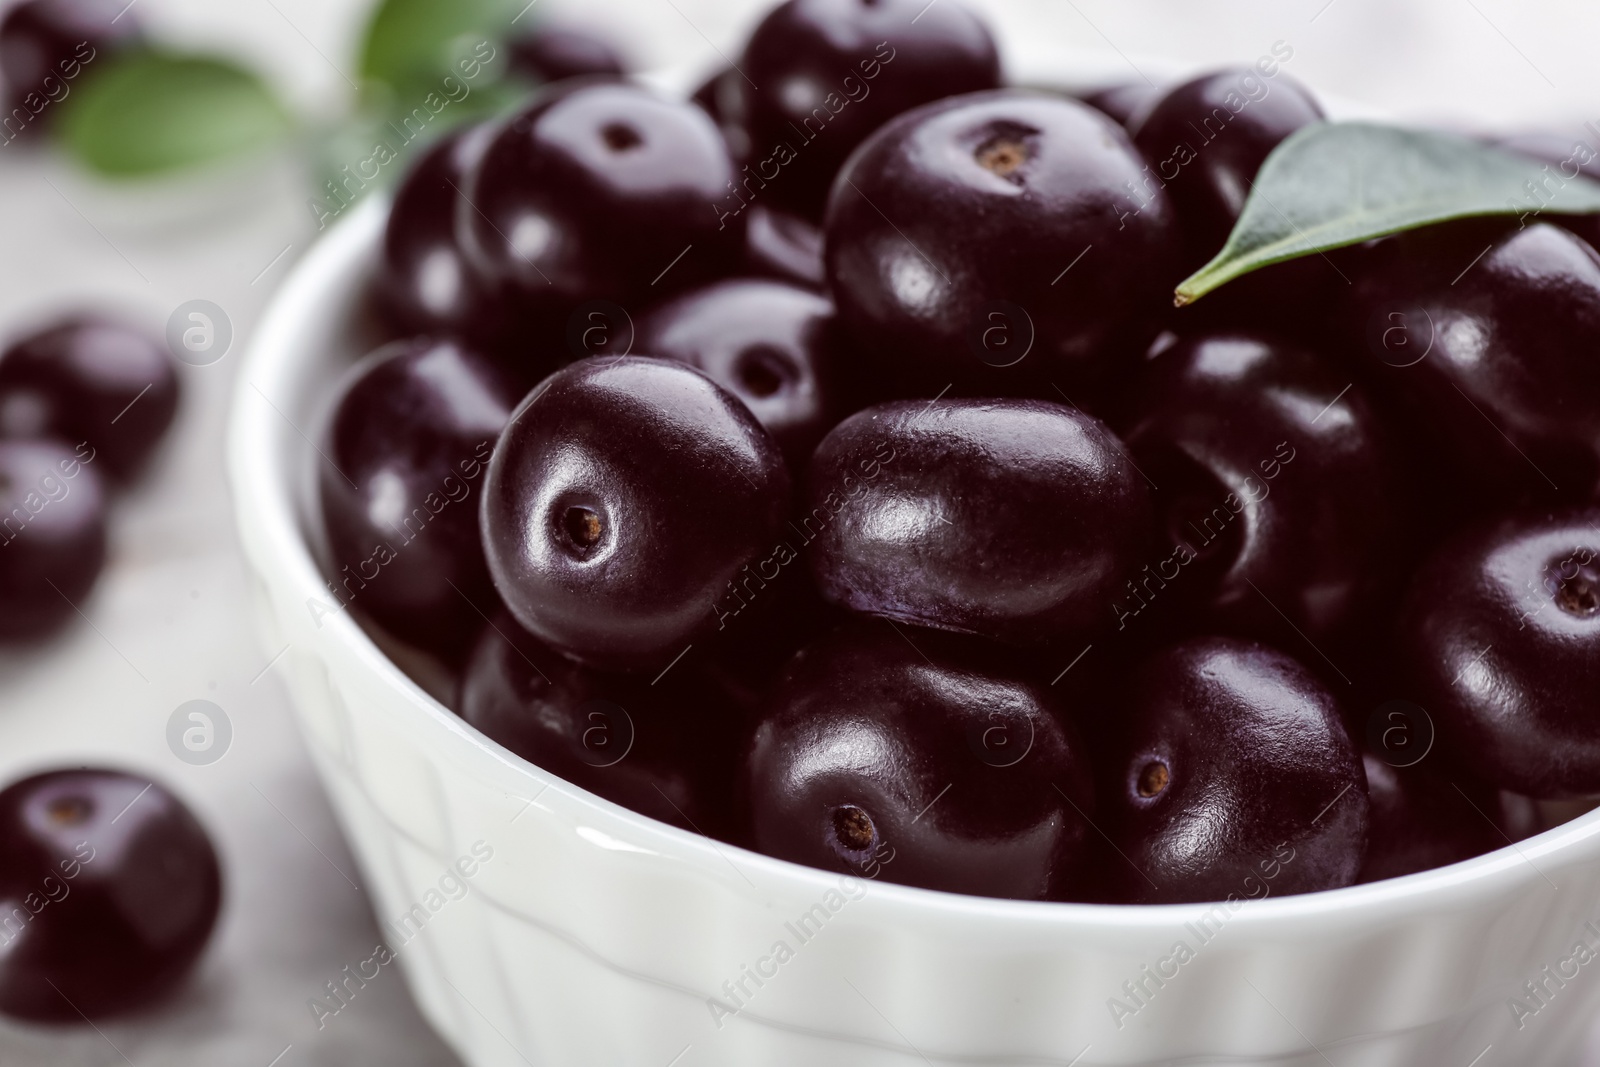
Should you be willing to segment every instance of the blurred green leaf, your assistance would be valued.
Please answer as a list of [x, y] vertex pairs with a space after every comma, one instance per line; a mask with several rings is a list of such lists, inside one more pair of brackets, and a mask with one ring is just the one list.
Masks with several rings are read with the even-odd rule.
[[459, 74], [456, 63], [485, 41], [503, 52], [500, 42], [510, 34], [512, 21], [525, 6], [517, 0], [382, 0], [369, 23], [361, 51], [360, 70], [362, 77], [382, 82], [400, 94], [411, 95], [420, 86], [429, 86], [450, 74]]
[[[317, 200], [325, 212], [336, 215], [370, 191], [388, 187], [403, 178], [415, 156], [457, 127], [509, 114], [525, 105], [529, 91], [528, 85], [510, 79], [470, 89], [469, 95], [453, 100], [436, 114], [429, 111], [403, 113], [389, 100], [380, 101], [371, 95], [351, 116], [335, 125], [311, 130], [306, 140], [310, 153]], [[471, 84], [460, 78], [456, 88]]]
[[58, 131], [63, 145], [90, 169], [115, 177], [147, 176], [211, 162], [266, 145], [282, 137], [291, 127], [291, 117], [265, 84], [253, 73], [229, 62], [211, 57], [154, 51], [135, 51], [107, 59], [65, 103]]
[[1551, 175], [1550, 167], [1466, 138], [1434, 131], [1399, 128], [1360, 122], [1320, 123], [1303, 127], [1277, 146], [1262, 165], [1235, 227], [1218, 255], [1177, 286], [1175, 304], [1189, 304], [1233, 279], [1269, 265], [1456, 218], [1501, 214], [1580, 213], [1600, 211], [1600, 184], [1581, 175], [1574, 161], [1571, 174]]

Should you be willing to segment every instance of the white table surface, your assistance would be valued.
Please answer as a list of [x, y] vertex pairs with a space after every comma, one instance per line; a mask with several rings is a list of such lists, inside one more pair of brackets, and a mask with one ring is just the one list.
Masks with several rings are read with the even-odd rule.
[[[183, 996], [140, 1018], [47, 1029], [0, 1022], [0, 1065], [442, 1065], [456, 1062], [417, 1016], [398, 977], [388, 971], [319, 1032], [306, 1001], [347, 964], [367, 957], [378, 937], [359, 882], [295, 732], [284, 690], [256, 637], [222, 472], [222, 428], [238, 353], [265, 302], [313, 237], [303, 178], [289, 160], [197, 188], [135, 192], [99, 187], [50, 155], [13, 146], [0, 150], [0, 336], [56, 309], [77, 304], [122, 306], [159, 328], [178, 303], [201, 297], [224, 307], [237, 332], [232, 354], [210, 368], [180, 367], [184, 396], [176, 430], [145, 480], [115, 506], [110, 563], [77, 624], [43, 648], [0, 656], [0, 780], [53, 764], [116, 763], [159, 777], [188, 800], [214, 834], [226, 867], [228, 900], [215, 940]], [[1571, 131], [1600, 116], [1600, 7], [1591, 0], [1259, 0], [1252, 2], [1141, 0], [972, 0], [990, 13], [1012, 50], [1049, 37], [1100, 52], [1137, 78], [1139, 57], [1154, 56], [1186, 68], [1254, 59], [1280, 39], [1295, 49], [1286, 69], [1315, 88], [1403, 116], [1472, 128], [1552, 127]], [[137, 10], [164, 39], [228, 51], [261, 69], [305, 115], [336, 115], [366, 5], [364, 0], [140, 0]], [[643, 67], [689, 62], [711, 68], [765, 5], [751, 0], [539, 0], [530, 17], [564, 15], [610, 27]], [[234, 725], [233, 743], [223, 760], [199, 768], [180, 761], [166, 748], [165, 723], [177, 705], [198, 697], [218, 703]]]

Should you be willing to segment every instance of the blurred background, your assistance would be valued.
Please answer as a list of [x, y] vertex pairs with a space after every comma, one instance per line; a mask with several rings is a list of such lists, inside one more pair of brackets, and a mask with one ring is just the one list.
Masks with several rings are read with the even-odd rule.
[[[206, 366], [180, 365], [183, 399], [175, 429], [140, 482], [113, 505], [110, 563], [77, 621], [44, 646], [0, 655], [0, 779], [49, 766], [110, 763], [157, 777], [188, 801], [211, 830], [226, 863], [227, 899], [221, 924], [196, 977], [177, 1001], [116, 1024], [46, 1028], [0, 1022], [0, 1064], [446, 1065], [456, 1062], [419, 1019], [392, 967], [321, 1028], [306, 1004], [349, 963], [367, 958], [379, 938], [352, 863], [304, 756], [270, 650], [258, 642], [246, 573], [238, 555], [222, 461], [223, 426], [240, 356], [267, 301], [318, 233], [309, 202], [330, 166], [363, 158], [371, 106], [356, 104], [360, 55], [374, 0], [134, 0], [128, 11], [160, 45], [224, 57], [257, 76], [289, 115], [273, 143], [244, 156], [158, 178], [111, 180], [32, 131], [0, 148], [0, 339], [13, 337], [59, 312], [80, 307], [116, 308], [159, 332], [180, 305], [202, 299], [219, 307], [233, 335], [225, 354]], [[1541, 129], [1578, 134], [1586, 121], [1600, 124], [1600, 70], [1591, 47], [1600, 34], [1600, 6], [1578, 0], [1263, 0], [1177, 4], [1115, 0], [965, 0], [987, 13], [1013, 57], [1066, 46], [1084, 57], [1084, 71], [1060, 71], [1063, 82], [1160, 79], [1206, 67], [1254, 60], [1278, 40], [1295, 51], [1285, 68], [1320, 94], [1402, 119], [1479, 132]], [[517, 19], [594, 28], [615, 41], [639, 71], [672, 71], [670, 82], [692, 86], [736, 51], [766, 0], [533, 0]], [[195, 766], [169, 748], [168, 723], [177, 707], [195, 699], [213, 703], [231, 734], [221, 758]]]

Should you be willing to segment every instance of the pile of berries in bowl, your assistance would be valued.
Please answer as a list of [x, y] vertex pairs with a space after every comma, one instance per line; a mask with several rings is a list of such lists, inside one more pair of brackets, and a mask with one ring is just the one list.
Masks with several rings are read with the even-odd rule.
[[[788, 0], [759, 23], [736, 65], [681, 102], [607, 72], [556, 81], [504, 120], [456, 131], [421, 157], [395, 193], [371, 300], [394, 338], [350, 368], [327, 405], [317, 478], [327, 593], [374, 631], [425, 653], [452, 675], [452, 710], [486, 736], [565, 780], [645, 815], [788, 861], [925, 888], [1014, 899], [1162, 903], [1323, 890], [1448, 865], [1543, 829], [1555, 800], [1600, 792], [1600, 504], [1600, 266], [1589, 216], [1465, 209], [1260, 263], [1204, 299], [1174, 307], [1173, 289], [1232, 248], [1278, 152], [1326, 124], [1318, 102], [1271, 57], [1151, 92], [1120, 90], [1085, 100], [1003, 84], [998, 49], [984, 25], [956, 4]], [[1462, 147], [1512, 165], [1587, 182], [1544, 143]]]

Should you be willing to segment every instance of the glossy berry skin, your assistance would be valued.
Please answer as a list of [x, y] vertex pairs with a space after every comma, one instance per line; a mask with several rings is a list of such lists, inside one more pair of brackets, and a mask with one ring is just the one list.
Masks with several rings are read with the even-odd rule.
[[771, 556], [787, 515], [791, 482], [777, 446], [746, 407], [704, 374], [676, 361], [636, 357], [602, 357], [575, 362], [547, 379], [518, 407], [494, 451], [483, 506], [483, 540], [494, 583], [512, 614], [534, 635], [572, 657], [599, 667], [657, 672], [720, 622], [717, 603], [744, 569]]
[[[0, 22], [0, 76], [4, 80], [7, 109], [19, 108], [45, 122], [53, 120], [57, 102], [67, 99], [83, 71], [106, 61], [108, 55], [133, 43], [140, 35], [138, 13], [125, 11], [125, 4], [112, 0], [27, 0], [12, 6]], [[14, 128], [5, 135], [14, 137]]]
[[1168, 315], [1169, 327], [1176, 333], [1229, 332], [1267, 333], [1336, 359], [1344, 345], [1342, 315], [1366, 249], [1357, 245], [1319, 255], [1304, 256], [1253, 271], [1226, 284], [1196, 302], [1172, 309]]
[[1175, 218], [1158, 188], [1141, 207], [1124, 183], [1140, 181], [1143, 164], [1121, 130], [1109, 117], [1077, 101], [1023, 91], [1000, 91], [948, 99], [901, 116], [878, 131], [851, 157], [835, 186], [825, 225], [825, 258], [830, 286], [863, 362], [901, 395], [935, 395], [947, 387], [970, 395], [1055, 394], [1050, 384], [1070, 395], [1120, 361], [1119, 343], [1131, 334], [1145, 339], [1170, 299], [1177, 234]]
[[1111, 85], [1082, 96], [1085, 103], [1103, 112], [1126, 128], [1161, 97], [1162, 90], [1144, 81], [1137, 81]]
[[820, 290], [826, 285], [822, 232], [816, 225], [797, 215], [754, 204], [746, 213], [745, 268], [752, 274], [771, 277]]
[[624, 303], [663, 295], [714, 275], [740, 254], [741, 220], [718, 217], [735, 169], [724, 140], [710, 117], [693, 105], [667, 99], [641, 87], [609, 79], [575, 79], [545, 89], [533, 104], [501, 126], [474, 170], [465, 196], [457, 208], [457, 232], [475, 265], [516, 292], [531, 313], [563, 311], [581, 300], [603, 299]]
[[691, 95], [691, 102], [706, 111], [721, 130], [736, 163], [743, 164], [749, 159], [750, 139], [745, 124], [747, 113], [743, 77], [732, 66], [716, 72]]
[[1292, 133], [1323, 118], [1321, 108], [1307, 90], [1281, 71], [1269, 77], [1255, 67], [1219, 70], [1170, 88], [1134, 121], [1132, 139], [1151, 166], [1153, 181], [1163, 183], [1179, 218], [1184, 235], [1186, 272], [1200, 267], [1222, 248], [1249, 194], [1253, 180], [1271, 150]]
[[166, 996], [183, 981], [206, 945], [219, 912], [222, 888], [218, 858], [204, 829], [181, 802], [158, 783], [111, 769], [49, 771], [16, 782], [0, 793], [0, 907], [7, 918], [5, 953], [0, 953], [0, 1012], [29, 1020], [76, 1023], [130, 1010]]
[[1396, 621], [1397, 660], [1409, 669], [1410, 695], [1433, 718], [1441, 747], [1459, 764], [1481, 780], [1531, 797], [1548, 798], [1600, 792], [1600, 726], [1594, 714], [1594, 694], [1600, 683], [1600, 510], [1522, 513], [1476, 524], [1441, 547], [1414, 577]]
[[94, 450], [87, 446], [72, 447], [53, 440], [32, 441], [0, 441], [0, 541], [0, 639], [27, 640], [45, 636], [74, 617], [91, 590], [106, 558], [107, 504]]
[[1369, 843], [1358, 882], [1369, 882], [1441, 867], [1504, 847], [1522, 837], [1517, 824], [1526, 817], [1526, 799], [1483, 787], [1459, 775], [1442, 774], [1432, 761], [1398, 768], [1369, 753], [1363, 756], [1370, 806]]
[[686, 829], [726, 838], [738, 824], [731, 787], [738, 753], [748, 729], [741, 713], [720, 685], [695, 663], [680, 664], [653, 686], [650, 680], [595, 671], [570, 662], [536, 640], [504, 613], [483, 630], [462, 675], [456, 708], [462, 718], [518, 755], [571, 782], [630, 809]]
[[1404, 234], [1372, 252], [1370, 269], [1355, 279], [1352, 331], [1364, 333], [1365, 344], [1356, 347], [1366, 361], [1375, 395], [1387, 394], [1405, 416], [1412, 436], [1431, 451], [1432, 470], [1460, 483], [1464, 495], [1479, 506], [1539, 497], [1586, 498], [1600, 481], [1600, 363], [1591, 357], [1600, 340], [1600, 254], [1568, 230], [1542, 222], [1526, 226], [1493, 220], [1433, 227]]
[[757, 848], [769, 855], [851, 875], [947, 891], [1035, 900], [1068, 892], [1080, 875], [1092, 811], [1088, 764], [1077, 734], [1045, 694], [981, 645], [915, 631], [900, 635], [884, 623], [859, 623], [827, 637], [798, 654], [756, 725], [743, 770]]
[[1400, 555], [1398, 513], [1404, 506], [1392, 468], [1397, 462], [1373, 408], [1344, 373], [1325, 366], [1316, 355], [1287, 342], [1243, 334], [1223, 333], [1184, 338], [1151, 356], [1130, 389], [1131, 408], [1124, 436], [1140, 467], [1159, 487], [1154, 494], [1164, 546], [1114, 598], [1119, 630], [1133, 626], [1147, 608], [1180, 610], [1186, 620], [1200, 612], [1206, 624], [1273, 640], [1287, 647], [1301, 640], [1283, 618], [1314, 642], [1340, 634], [1390, 585], [1391, 556]]
[[1021, 400], [896, 401], [866, 409], [845, 420], [820, 443], [809, 470], [806, 508], [795, 524], [808, 539], [812, 573], [824, 597], [853, 610], [926, 627], [970, 633], [1018, 644], [1047, 643], [1090, 633], [1113, 622], [1108, 606], [1147, 553], [1148, 489], [1112, 433], [1097, 419], [1061, 405]]
[[803, 470], [817, 442], [830, 429], [841, 407], [837, 384], [842, 364], [842, 342], [835, 327], [832, 301], [821, 294], [780, 282], [755, 279], [728, 279], [683, 295], [650, 313], [640, 324], [636, 349], [643, 354], [680, 361], [702, 371], [742, 402], [769, 432], [795, 470]]
[[1366, 847], [1370, 809], [1361, 755], [1345, 731], [1334, 695], [1300, 663], [1266, 646], [1229, 638], [1195, 638], [1151, 656], [1132, 674], [1114, 720], [1116, 739], [1105, 754], [1101, 803], [1110, 824], [1107, 830], [1128, 862], [1122, 873], [1125, 901], [1145, 903], [1254, 899], [1345, 886], [1356, 880]]
[[417, 338], [384, 346], [353, 367], [340, 385], [323, 449], [328, 461], [319, 464], [318, 485], [330, 558], [330, 585], [337, 600], [367, 614], [399, 636], [436, 652], [451, 653], [464, 649], [496, 606], [480, 546], [479, 501], [491, 452], [520, 392], [490, 360], [457, 342]]
[[[406, 333], [458, 336], [486, 346], [515, 345], [511, 335], [514, 317], [495, 285], [473, 267], [456, 242], [456, 215], [468, 177], [496, 130], [486, 124], [459, 129], [445, 136], [418, 159], [396, 191], [385, 233], [377, 285], [378, 297], [387, 315]], [[519, 365], [541, 366], [554, 354], [530, 353], [520, 344], [512, 359]]]
[[512, 71], [542, 82], [552, 82], [589, 75], [621, 76], [627, 74], [627, 65], [614, 44], [590, 31], [571, 27], [535, 23], [531, 31], [514, 36], [510, 42], [510, 66]]
[[946, 2], [927, 9], [917, 0], [788, 0], [771, 11], [750, 35], [740, 67], [751, 81], [735, 87], [744, 95], [755, 186], [757, 196], [811, 217], [819, 217], [836, 173], [850, 153], [872, 132], [900, 113], [944, 97], [996, 88], [1001, 84], [999, 54], [985, 23], [959, 4]]
[[161, 340], [132, 325], [99, 316], [83, 315], [66, 319], [14, 343], [0, 355], [0, 435], [9, 438], [56, 437], [73, 445], [88, 442], [102, 471], [121, 480], [132, 476], [142, 467], [173, 421], [179, 399], [179, 385], [173, 361]]

